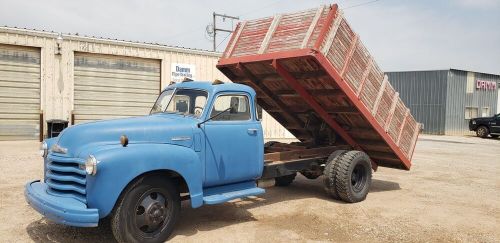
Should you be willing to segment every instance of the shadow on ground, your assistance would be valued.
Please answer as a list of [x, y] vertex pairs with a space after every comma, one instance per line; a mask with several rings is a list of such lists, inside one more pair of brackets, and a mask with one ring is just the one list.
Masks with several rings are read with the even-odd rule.
[[27, 233], [34, 242], [73, 242], [78, 243], [101, 242], [116, 242], [111, 232], [109, 221], [105, 220], [99, 223], [99, 227], [95, 228], [80, 228], [56, 224], [44, 219], [40, 219], [29, 224], [26, 229]]
[[[314, 198], [331, 201], [333, 203], [344, 204], [344, 202], [333, 200], [326, 195], [323, 189], [323, 182], [322, 177], [315, 180], [309, 180], [299, 175], [296, 181], [291, 185], [287, 187], [272, 187], [266, 189], [266, 193], [261, 196], [248, 198], [234, 201], [218, 205], [205, 206], [194, 209], [190, 207], [188, 201], [183, 202], [180, 218], [174, 231], [172, 236], [179, 235], [189, 236], [197, 234], [198, 232], [209, 231], [244, 222], [256, 221], [249, 209], [281, 202], [286, 201], [290, 201], [305, 198]], [[111, 228], [108, 220], [103, 220], [97, 228], [81, 228], [59, 225], [51, 222], [44, 219], [40, 219], [28, 225], [26, 231], [34, 242], [79, 242], [83, 243], [94, 242], [115, 242], [111, 232]], [[373, 179], [370, 193], [374, 193], [401, 189], [399, 184], [395, 182]]]

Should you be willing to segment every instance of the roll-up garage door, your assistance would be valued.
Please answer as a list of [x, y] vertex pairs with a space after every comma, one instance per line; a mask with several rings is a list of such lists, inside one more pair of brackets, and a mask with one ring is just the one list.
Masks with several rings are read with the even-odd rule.
[[39, 139], [40, 109], [40, 49], [27, 47], [16, 46], [0, 45], [0, 140], [26, 140]]
[[74, 115], [74, 120], [75, 124], [104, 119], [120, 118], [134, 116], [139, 116], [148, 114], [158, 95], [160, 90], [160, 60], [145, 59], [106, 55], [102, 55], [82, 53], [75, 53], [75, 60]]

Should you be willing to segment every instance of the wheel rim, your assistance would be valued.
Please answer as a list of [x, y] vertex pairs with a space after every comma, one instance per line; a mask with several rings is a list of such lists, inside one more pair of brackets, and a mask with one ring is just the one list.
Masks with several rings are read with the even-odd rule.
[[365, 166], [361, 165], [362, 164], [357, 164], [353, 170], [351, 174], [351, 183], [352, 187], [355, 192], [359, 192], [363, 190], [366, 184], [367, 179], [366, 170]]
[[485, 128], [482, 127], [480, 128], [479, 128], [478, 132], [480, 136], [484, 136], [484, 135], [486, 131], [485, 132]]
[[164, 194], [157, 189], [153, 189], [144, 193], [138, 201], [135, 207], [135, 224], [138, 229], [148, 236], [153, 236], [157, 234], [163, 230], [167, 225], [170, 214], [170, 205], [167, 199]]

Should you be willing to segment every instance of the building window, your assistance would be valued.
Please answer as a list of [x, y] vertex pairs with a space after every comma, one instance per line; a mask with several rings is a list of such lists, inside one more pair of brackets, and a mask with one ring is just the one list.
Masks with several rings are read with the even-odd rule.
[[467, 72], [467, 82], [466, 93], [473, 93], [475, 84], [474, 79], [475, 81], [475, 74], [472, 72]]
[[482, 110], [481, 117], [488, 117], [490, 116], [489, 107], [483, 107]]
[[478, 116], [478, 108], [476, 107], [466, 107], [465, 110], [465, 119], [470, 119], [479, 117]]

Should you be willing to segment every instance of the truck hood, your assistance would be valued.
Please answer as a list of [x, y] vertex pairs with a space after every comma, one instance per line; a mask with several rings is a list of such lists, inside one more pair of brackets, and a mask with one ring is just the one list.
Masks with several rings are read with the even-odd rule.
[[477, 117], [479, 118], [474, 118], [470, 120], [472, 121], [491, 121], [495, 118], [493, 117]]
[[120, 138], [123, 134], [129, 138], [129, 144], [146, 143], [154, 143], [175, 144], [188, 147], [192, 146], [193, 129], [196, 125], [198, 121], [191, 117], [185, 117], [181, 115], [169, 114], [157, 114], [147, 116], [92, 122], [73, 126], [66, 129], [61, 133], [56, 144], [67, 150], [66, 156], [77, 157], [84, 151], [97, 149], [111, 145], [120, 145]]

